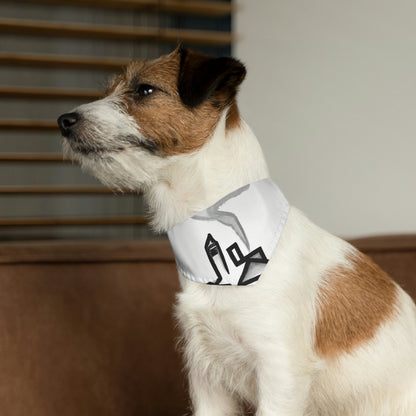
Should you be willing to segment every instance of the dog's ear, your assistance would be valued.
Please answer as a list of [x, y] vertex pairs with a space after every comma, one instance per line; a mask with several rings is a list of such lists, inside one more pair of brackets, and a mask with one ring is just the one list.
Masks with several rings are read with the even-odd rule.
[[196, 107], [208, 98], [212, 98], [214, 103], [222, 107], [229, 105], [236, 94], [239, 85], [243, 80], [246, 74], [246, 70], [243, 64], [237, 60], [229, 57], [215, 58], [185, 49], [180, 49], [180, 65], [178, 81], [178, 89], [180, 97], [187, 107]]

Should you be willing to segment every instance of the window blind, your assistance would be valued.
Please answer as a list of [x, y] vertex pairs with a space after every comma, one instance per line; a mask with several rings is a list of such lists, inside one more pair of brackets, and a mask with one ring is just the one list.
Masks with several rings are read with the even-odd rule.
[[103, 238], [132, 239], [154, 237], [149, 229], [141, 196], [133, 193], [117, 194], [101, 185], [77, 166], [63, 159], [61, 152], [61, 141], [56, 119], [60, 115], [83, 103], [99, 98], [109, 77], [120, 70], [132, 59], [154, 58], [170, 51], [180, 42], [188, 47], [215, 55], [229, 55], [234, 37], [231, 31], [231, 19], [234, 9], [231, 1], [117, 0], [17, 0], [0, 2], [0, 240], [87, 238]]

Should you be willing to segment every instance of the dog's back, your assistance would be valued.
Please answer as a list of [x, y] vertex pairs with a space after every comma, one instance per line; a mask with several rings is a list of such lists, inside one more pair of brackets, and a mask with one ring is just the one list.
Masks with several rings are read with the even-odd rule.
[[[195, 372], [211, 386], [219, 386], [258, 407], [264, 397], [259, 396], [259, 385], [266, 383], [271, 396], [267, 400], [273, 404], [277, 398], [283, 409], [296, 409], [282, 414], [332, 416], [410, 416], [416, 413], [416, 309], [410, 297], [370, 260], [345, 242], [325, 232], [314, 225], [299, 211], [292, 207], [279, 245], [257, 285], [249, 288], [221, 288], [203, 285], [183, 279], [184, 292], [178, 297], [177, 314], [184, 333], [185, 353], [190, 373]], [[284, 385], [293, 386], [289, 391]]]

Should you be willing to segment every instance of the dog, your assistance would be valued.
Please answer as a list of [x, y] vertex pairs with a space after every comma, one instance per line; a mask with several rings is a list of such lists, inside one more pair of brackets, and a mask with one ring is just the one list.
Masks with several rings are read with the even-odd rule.
[[[256, 211], [270, 203], [260, 198], [279, 192], [268, 182], [269, 174], [261, 148], [254, 134], [240, 116], [236, 100], [238, 89], [246, 74], [245, 65], [231, 57], [215, 58], [179, 47], [174, 52], [151, 61], [134, 61], [111, 84], [104, 98], [81, 106], [59, 117], [58, 121], [63, 137], [64, 153], [112, 189], [141, 191], [147, 203], [152, 227], [159, 232], [179, 231], [179, 245], [191, 235], [186, 230], [180, 235], [181, 226], [191, 220], [200, 227], [223, 226], [232, 232], [237, 242], [223, 251], [217, 234], [208, 234], [204, 249], [209, 258], [218, 277], [216, 281], [198, 281], [198, 273], [186, 276], [188, 264], [182, 264], [183, 254], [177, 258], [181, 291], [177, 297], [176, 314], [183, 336], [183, 350], [194, 416], [237, 416], [247, 404], [260, 416], [416, 416], [416, 308], [410, 297], [385, 273], [367, 257], [347, 243], [317, 227], [297, 208], [284, 205], [278, 241], [269, 254], [256, 251], [243, 255], [246, 246], [243, 226], [231, 211], [232, 202], [249, 194], [253, 221], [260, 221], [260, 226], [253, 227], [260, 237], [274, 227], [264, 227], [262, 215], [255, 215]], [[246, 284], [223, 284], [231, 268], [248, 261], [257, 268], [263, 262], [261, 273]], [[257, 199], [255, 191], [265, 184], [270, 189]], [[187, 250], [193, 253], [192, 241]], [[273, 217], [274, 208], [266, 212]]]

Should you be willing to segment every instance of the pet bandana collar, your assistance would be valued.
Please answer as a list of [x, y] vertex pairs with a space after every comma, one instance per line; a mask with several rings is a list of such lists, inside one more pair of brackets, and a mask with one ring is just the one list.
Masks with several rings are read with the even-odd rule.
[[290, 208], [289, 204], [276, 184], [270, 179], [265, 179], [244, 186], [230, 193], [208, 208], [194, 215], [183, 222], [178, 224], [168, 231], [168, 235], [179, 271], [188, 279], [200, 283], [220, 285], [249, 285], [257, 282], [280, 239]]

